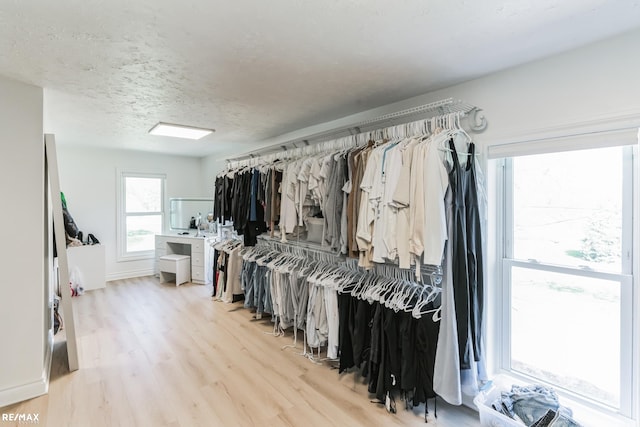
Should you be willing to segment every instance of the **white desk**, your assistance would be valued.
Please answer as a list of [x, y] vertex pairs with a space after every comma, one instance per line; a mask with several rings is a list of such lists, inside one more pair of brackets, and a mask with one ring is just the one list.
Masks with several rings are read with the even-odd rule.
[[213, 250], [210, 244], [217, 239], [217, 235], [208, 235], [204, 237], [195, 237], [195, 235], [162, 234], [155, 236], [155, 263], [154, 270], [156, 275], [160, 275], [158, 267], [159, 257], [169, 254], [189, 255], [191, 258], [191, 279], [192, 283], [205, 284], [213, 284]]

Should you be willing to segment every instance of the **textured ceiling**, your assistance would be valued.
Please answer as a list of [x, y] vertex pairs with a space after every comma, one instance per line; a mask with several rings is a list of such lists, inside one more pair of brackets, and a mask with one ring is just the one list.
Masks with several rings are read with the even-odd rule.
[[[64, 0], [60, 1], [0, 0], [0, 74], [45, 88], [45, 131], [55, 133], [59, 144], [92, 145], [198, 156], [244, 152], [251, 143], [410, 97], [612, 36], [640, 26], [640, 0], [513, 0], [509, 1], [433, 0], [277, 0], [271, 1], [253, 0]], [[147, 130], [159, 120], [216, 129], [214, 134], [196, 142], [147, 135]]]

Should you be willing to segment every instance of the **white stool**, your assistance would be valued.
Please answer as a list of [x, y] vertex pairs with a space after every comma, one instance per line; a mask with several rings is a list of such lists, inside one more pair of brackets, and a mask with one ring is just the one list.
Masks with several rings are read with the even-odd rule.
[[183, 283], [191, 281], [190, 260], [190, 256], [175, 254], [161, 256], [159, 259], [159, 265], [160, 283], [168, 282], [175, 277], [176, 287]]

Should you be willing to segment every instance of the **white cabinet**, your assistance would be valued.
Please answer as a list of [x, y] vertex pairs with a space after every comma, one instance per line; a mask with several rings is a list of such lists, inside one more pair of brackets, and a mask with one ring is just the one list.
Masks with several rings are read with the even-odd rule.
[[67, 253], [70, 279], [75, 274], [79, 274], [79, 284], [86, 290], [91, 290], [105, 288], [106, 284], [105, 273], [105, 248], [101, 243], [94, 245], [86, 245], [67, 248]]
[[164, 234], [155, 236], [155, 273], [159, 275], [159, 267], [158, 263], [161, 256], [172, 254], [187, 255], [191, 257], [191, 279], [192, 283], [205, 284], [213, 284], [213, 251], [211, 245], [217, 237], [213, 236], [200, 237], [190, 236]]

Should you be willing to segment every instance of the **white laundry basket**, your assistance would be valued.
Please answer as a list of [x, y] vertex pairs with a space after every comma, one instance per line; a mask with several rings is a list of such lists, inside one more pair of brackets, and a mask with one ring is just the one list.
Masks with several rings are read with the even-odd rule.
[[500, 398], [501, 390], [494, 386], [487, 390], [479, 393], [473, 400], [479, 411], [481, 427], [523, 427], [524, 424], [516, 421], [498, 412], [491, 407], [492, 403]]

